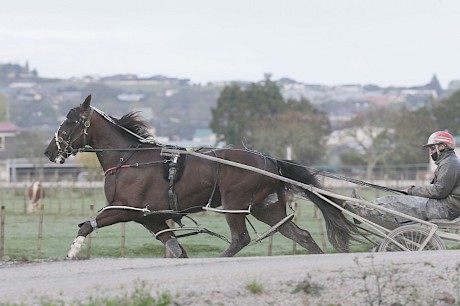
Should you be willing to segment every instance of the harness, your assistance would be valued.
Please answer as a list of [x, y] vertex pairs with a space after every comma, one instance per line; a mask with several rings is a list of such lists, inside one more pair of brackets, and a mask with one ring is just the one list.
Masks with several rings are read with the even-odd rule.
[[[65, 121], [63, 121], [58, 129], [55, 133], [55, 142], [60, 158], [66, 158], [79, 152], [125, 151], [125, 155], [120, 159], [118, 165], [105, 169], [104, 176], [115, 175], [119, 170], [134, 167], [146, 166], [161, 163], [166, 166], [163, 167], [164, 178], [170, 183], [167, 191], [168, 195], [169, 210], [150, 211], [148, 207], [142, 208], [123, 206], [106, 206], [100, 212], [112, 209], [124, 209], [138, 211], [144, 216], [165, 214], [170, 216], [180, 227], [180, 229], [165, 229], [153, 234], [157, 237], [165, 232], [180, 230], [191, 230], [191, 233], [175, 236], [183, 237], [200, 233], [206, 233], [220, 238], [229, 242], [225, 237], [200, 227], [194, 220], [187, 216], [189, 210], [199, 208], [193, 207], [184, 210], [180, 210], [177, 192], [174, 187], [175, 183], [180, 179], [186, 158], [182, 153], [193, 153], [189, 152], [170, 148], [162, 144], [158, 143], [153, 139], [149, 138], [144, 138], [118, 124], [108, 115], [96, 108], [91, 106], [86, 113], [80, 114], [78, 118], [72, 118], [70, 116], [65, 120], [71, 120], [74, 125], [69, 133], [62, 132], [65, 137], [58, 136], [58, 132]], [[87, 143], [88, 129], [91, 125], [90, 121], [94, 111], [101, 115], [103, 118], [137, 138], [140, 144], [135, 147], [125, 148], [94, 149]], [[139, 147], [142, 143], [147, 144], [154, 144], [162, 148], [161, 154], [165, 159], [152, 162], [125, 164], [133, 155], [135, 151], [158, 149], [154, 148]], [[219, 163], [216, 163], [216, 179], [213, 190], [205, 207], [198, 206], [206, 211], [212, 211], [220, 213], [238, 213], [249, 214], [253, 199], [251, 197], [249, 209], [244, 211], [232, 210], [224, 210], [212, 208], [211, 204], [215, 194], [218, 189]], [[258, 241], [266, 237], [293, 216], [289, 215], [278, 224], [273, 227], [265, 234], [259, 237]], [[185, 228], [181, 221], [184, 216], [192, 220], [195, 224], [196, 228]], [[77, 149], [73, 148], [74, 143], [82, 137], [83, 139], [83, 147]], [[96, 217], [92, 217], [89, 221], [93, 229], [96, 230], [98, 226], [96, 221]], [[80, 133], [74, 136], [76, 130], [79, 126], [82, 126]], [[267, 165], [266, 157], [264, 156], [265, 169]], [[257, 189], [260, 189], [260, 182], [258, 182]], [[132, 153], [127, 156], [128, 152]], [[255, 230], [250, 222], [251, 227]]]
[[[81, 137], [83, 137], [83, 141], [85, 148], [87, 145], [87, 141], [86, 136], [88, 135], [87, 131], [91, 124], [90, 122], [93, 112], [93, 108], [91, 107], [87, 115], [80, 115], [79, 119], [72, 122], [76, 124], [68, 135], [66, 139], [58, 135], [59, 129], [65, 121], [63, 121], [58, 129], [55, 133], [55, 142], [59, 153], [62, 157], [67, 158], [71, 155], [74, 155], [78, 152], [72, 147], [73, 143]], [[72, 139], [74, 133], [76, 129], [79, 125], [83, 125], [83, 129], [81, 130], [80, 134]]]
[[[107, 169], [104, 173], [105, 176], [114, 175], [120, 170], [135, 167], [147, 166], [163, 163], [163, 178], [169, 182], [168, 195], [168, 202], [170, 210], [177, 212], [179, 211], [179, 207], [178, 196], [174, 188], [174, 184], [179, 180], [182, 175], [185, 164], [185, 157], [180, 155], [179, 153], [165, 153], [161, 155], [164, 156], [164, 160], [159, 161], [140, 163], [128, 164], [124, 164], [134, 153], [139, 146], [135, 148], [128, 148], [133, 150], [128, 151], [133, 153], [126, 158], [124, 157], [120, 158], [120, 161], [118, 165]], [[173, 219], [179, 226], [183, 227], [183, 224], [181, 222], [182, 215], [178, 214], [174, 214]]]
[[[118, 124], [108, 115], [104, 112], [95, 107], [91, 106], [87, 114], [80, 114], [79, 118], [72, 121], [75, 125], [65, 139], [59, 136], [58, 132], [65, 120], [61, 124], [55, 133], [55, 142], [58, 149], [59, 154], [65, 159], [69, 157], [70, 155], [74, 155], [79, 152], [88, 152], [107, 151], [111, 149], [92, 149], [87, 143], [86, 135], [88, 135], [87, 131], [91, 124], [90, 122], [93, 112], [95, 111], [105, 119], [119, 128], [137, 138], [140, 143], [149, 144], [153, 144], [160, 147], [166, 146], [157, 142], [152, 138], [145, 138]], [[83, 148], [79, 149], [73, 149], [72, 144], [81, 137], [83, 137]], [[72, 137], [76, 129], [79, 125], [83, 125], [83, 128], [79, 135], [78, 135], [72, 139]], [[112, 149], [114, 150], [125, 151], [130, 151], [125, 149]], [[142, 149], [140, 148], [134, 148], [135, 151]], [[152, 149], [150, 148], [144, 148], [147, 149]]]
[[[174, 211], [179, 211], [179, 207], [178, 198], [177, 194], [174, 189], [174, 185], [178, 172], [178, 162], [180, 155], [176, 153], [176, 154], [163, 155], [169, 167], [168, 174], [169, 185], [168, 192], [168, 200], [170, 209]], [[176, 222], [180, 227], [184, 227], [181, 221], [182, 216], [177, 216], [177, 215], [172, 218], [174, 222]], [[169, 160], [166, 158], [169, 157]]]

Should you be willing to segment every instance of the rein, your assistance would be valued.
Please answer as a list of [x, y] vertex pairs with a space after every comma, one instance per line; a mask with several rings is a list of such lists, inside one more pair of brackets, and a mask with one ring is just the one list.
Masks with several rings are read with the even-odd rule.
[[104, 112], [95, 107], [91, 106], [91, 109], [95, 111], [105, 119], [116, 126], [122, 129], [133, 136], [135, 136], [141, 143], [145, 143], [154, 144], [162, 147], [166, 145], [157, 142], [152, 138], [145, 138], [120, 125], [114, 121], [111, 117]]
[[154, 147], [134, 148], [93, 148], [88, 146], [81, 148], [75, 149], [72, 151], [76, 153], [85, 152], [97, 152], [116, 151], [137, 151], [156, 150], [160, 149], [162, 148]]
[[334, 179], [339, 180], [350, 182], [361, 186], [365, 186], [384, 191], [389, 192], [402, 194], [406, 195], [408, 194], [404, 191], [395, 189], [384, 186], [374, 184], [360, 180], [331, 173], [322, 170], [318, 170], [317, 175], [320, 175]]
[[[337, 180], [345, 181], [348, 182], [353, 183], [357, 185], [363, 186], [370, 187], [374, 189], [380, 190], [388, 192], [403, 194], [407, 195], [407, 193], [403, 191], [391, 188], [384, 186], [378, 185], [364, 181], [341, 175], [332, 173], [322, 170], [309, 167], [305, 166], [300, 166], [303, 167], [312, 172], [313, 175], [319, 175]], [[287, 162], [289, 161], [284, 161]]]
[[115, 166], [108, 169], [104, 172], [105, 177], [106, 176], [112, 174], [116, 172], [116, 170], [121, 169], [134, 167], [138, 167], [151, 165], [165, 162], [163, 159], [162, 161], [148, 162], [144, 163], [126, 164], [128, 165]]
[[[131, 151], [142, 151], [162, 149], [167, 145], [156, 142], [153, 138], [145, 138], [120, 125], [104, 112], [95, 107], [91, 106], [90, 111], [87, 116], [82, 116], [79, 121], [74, 122], [78, 125], [83, 123], [83, 130], [76, 138], [72, 139], [72, 134], [76, 127], [72, 131], [65, 140], [60, 137], [55, 132], [55, 140], [59, 151], [64, 153], [68, 156], [71, 154], [75, 155], [80, 152], [93, 152], [116, 151], [122, 151], [126, 152]], [[138, 139], [140, 143], [157, 145], [157, 147], [113, 148], [93, 148], [87, 145], [86, 142], [87, 131], [90, 126], [90, 121], [94, 110], [106, 120], [130, 134]], [[295, 163], [291, 163], [303, 167], [312, 172], [313, 175], [319, 175], [338, 180], [350, 182], [358, 185], [365, 186], [380, 190], [394, 193], [407, 194], [406, 192], [399, 190], [366, 182], [361, 180], [356, 179], [301, 165]], [[165, 161], [155, 161], [157, 162], [138, 163], [126, 165], [119, 165], [108, 169], [103, 173], [106, 176], [115, 172], [119, 169], [125, 168], [136, 167], [158, 163], [162, 163]], [[84, 147], [76, 149], [72, 148], [72, 143], [80, 137], [84, 137]], [[61, 148], [61, 144], [65, 145], [65, 148]], [[283, 161], [288, 163], [290, 162], [285, 160]]]

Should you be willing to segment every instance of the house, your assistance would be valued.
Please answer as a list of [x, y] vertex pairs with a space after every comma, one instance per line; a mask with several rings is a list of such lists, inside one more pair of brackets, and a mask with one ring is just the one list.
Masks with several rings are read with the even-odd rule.
[[211, 129], [201, 128], [195, 131], [193, 136], [192, 141], [196, 143], [204, 143], [208, 144], [209, 143], [213, 143], [213, 145], [216, 141], [216, 137], [215, 133], [213, 133]]
[[10, 181], [10, 161], [15, 158], [16, 149], [15, 138], [17, 134], [19, 134], [20, 130], [17, 126], [9, 122], [0, 122], [0, 181]]

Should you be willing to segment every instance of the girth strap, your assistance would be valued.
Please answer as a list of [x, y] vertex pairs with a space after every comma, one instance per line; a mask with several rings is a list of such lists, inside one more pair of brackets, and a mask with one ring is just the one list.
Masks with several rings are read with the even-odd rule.
[[[174, 153], [170, 155], [169, 166], [168, 178], [169, 182], [168, 196], [169, 206], [171, 210], [175, 211], [179, 211], [179, 207], [178, 198], [177, 194], [174, 189], [174, 182], [175, 182], [178, 171], [178, 160], [180, 156], [180, 154]], [[180, 227], [184, 227], [181, 221], [182, 216], [173, 216], [172, 220], [177, 223]]]

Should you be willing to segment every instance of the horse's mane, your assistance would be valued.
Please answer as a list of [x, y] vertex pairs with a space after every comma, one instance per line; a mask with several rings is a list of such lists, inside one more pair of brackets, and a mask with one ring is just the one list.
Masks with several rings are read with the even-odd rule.
[[118, 119], [112, 117], [113, 120], [119, 125], [144, 138], [153, 138], [153, 136], [148, 132], [148, 128], [149, 126], [147, 122], [145, 120], [139, 113], [140, 112], [131, 112], [127, 114]]

